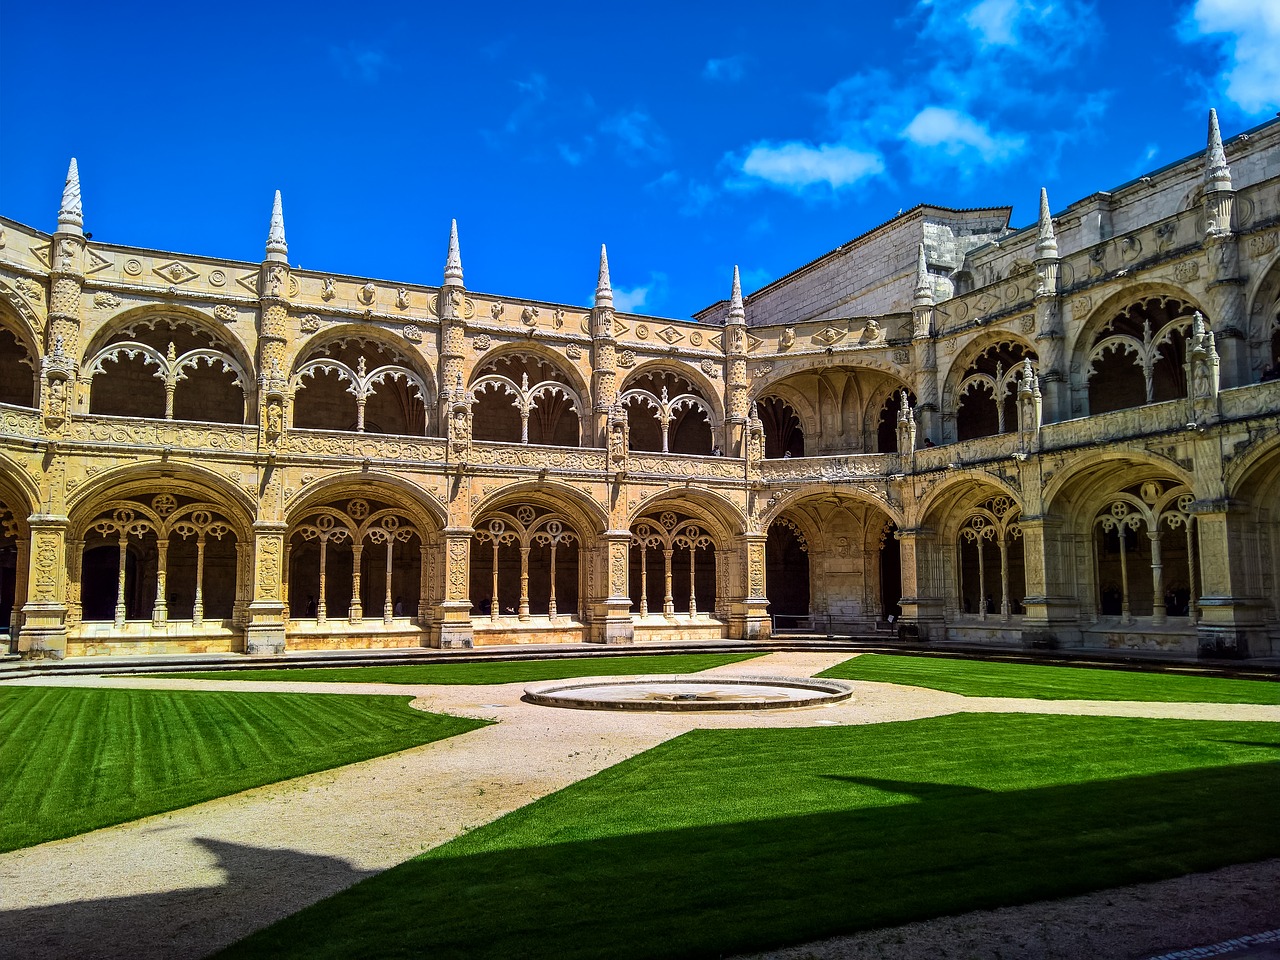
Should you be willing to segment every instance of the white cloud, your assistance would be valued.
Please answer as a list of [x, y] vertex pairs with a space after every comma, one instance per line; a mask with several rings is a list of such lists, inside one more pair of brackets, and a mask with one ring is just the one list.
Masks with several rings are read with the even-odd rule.
[[937, 148], [951, 158], [972, 158], [974, 154], [988, 165], [998, 164], [1021, 151], [1025, 144], [1025, 138], [1006, 135], [993, 135], [986, 126], [962, 111], [934, 106], [929, 106], [919, 111], [902, 132], [903, 139], [920, 147]]
[[389, 57], [380, 50], [351, 42], [343, 46], [330, 46], [330, 56], [346, 79], [356, 79], [370, 84], [377, 83], [382, 73], [393, 66]]
[[662, 272], [655, 271], [650, 273], [647, 283], [630, 288], [622, 287], [615, 284], [613, 288], [615, 309], [621, 312], [638, 312], [647, 311], [651, 313], [666, 300], [669, 290], [668, 276]]
[[1021, 5], [1017, 0], [983, 0], [964, 15], [964, 22], [980, 36], [983, 43], [990, 45], [1013, 45], [1017, 43], [1016, 22]]
[[669, 144], [664, 133], [652, 117], [640, 110], [632, 110], [611, 116], [600, 124], [600, 131], [616, 139], [619, 152], [626, 161], [634, 163], [646, 159], [660, 159], [666, 156]]
[[650, 287], [646, 285], [633, 288], [629, 290], [619, 287], [613, 287], [613, 293], [615, 309], [624, 313], [634, 313], [645, 305], [650, 292]]
[[728, 57], [708, 59], [703, 70], [703, 77], [708, 80], [732, 83], [742, 80], [745, 74], [746, 58], [742, 55], [736, 55]]
[[1244, 113], [1255, 115], [1274, 110], [1280, 103], [1280, 25], [1280, 5], [1273, 0], [1196, 0], [1183, 25], [1181, 32], [1184, 40], [1211, 39], [1218, 42], [1227, 65], [1218, 76], [1223, 94]]
[[798, 191], [824, 184], [835, 190], [851, 186], [884, 172], [884, 161], [879, 153], [832, 143], [813, 145], [797, 141], [778, 144], [762, 142], [751, 147], [739, 167], [742, 173], [781, 188]]

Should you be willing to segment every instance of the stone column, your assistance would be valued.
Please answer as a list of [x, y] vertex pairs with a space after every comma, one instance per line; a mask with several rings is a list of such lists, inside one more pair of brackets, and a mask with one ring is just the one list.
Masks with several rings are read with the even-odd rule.
[[[475, 640], [471, 620], [470, 583], [470, 553], [474, 531], [470, 526], [461, 527], [451, 526], [443, 530], [444, 598], [438, 606], [433, 618], [440, 629], [433, 645], [443, 648], [471, 648]], [[495, 595], [492, 601], [496, 608], [499, 599]]]
[[[945, 630], [944, 622], [945, 602], [941, 594], [940, 585], [935, 583], [930, 568], [933, 553], [937, 548], [935, 530], [922, 527], [903, 529], [894, 534], [900, 545], [901, 580], [903, 595], [900, 601], [902, 611], [900, 635], [913, 639], [935, 639], [942, 638]], [[985, 596], [979, 601], [985, 603]]]
[[19, 652], [19, 643], [23, 625], [22, 610], [25, 604], [27, 581], [29, 570], [29, 555], [30, 539], [19, 537], [16, 541], [16, 555], [14, 597], [10, 621], [10, 635], [9, 652], [15, 654]]
[[259, 655], [283, 653], [285, 648], [285, 610], [283, 600], [283, 564], [284, 542], [287, 531], [285, 523], [259, 520], [253, 524], [254, 537], [252, 593], [253, 599], [249, 606], [249, 621], [246, 633], [246, 653]]
[[66, 538], [68, 519], [60, 515], [34, 514], [28, 521], [31, 537], [27, 598], [22, 610], [23, 628], [19, 641], [19, 653], [25, 656], [50, 656], [60, 659], [65, 656], [67, 645], [67, 587]]
[[741, 598], [736, 598], [730, 603], [729, 622], [730, 637], [737, 639], [766, 640], [771, 636], [771, 622], [768, 611], [765, 578], [765, 555], [767, 534], [763, 532], [748, 532], [737, 538], [738, 554], [742, 565], [746, 572], [745, 593]]
[[631, 604], [628, 573], [631, 532], [624, 529], [605, 530], [598, 542], [598, 555], [604, 566], [603, 577], [595, 577], [597, 595], [589, 598], [592, 611], [588, 641], [607, 644], [628, 644], [634, 640], [634, 629], [630, 610]]
[[1201, 618], [1197, 625], [1198, 643], [1202, 656], [1249, 657], [1251, 636], [1256, 634], [1260, 649], [1265, 649], [1264, 628], [1265, 607], [1260, 601], [1250, 597], [1246, 560], [1242, 546], [1248, 539], [1243, 528], [1248, 521], [1236, 503], [1224, 499], [1213, 501], [1199, 501], [1193, 505], [1199, 551], [1201, 593], [1199, 604]]
[[1035, 646], [1049, 645], [1078, 646], [1080, 641], [1078, 622], [1081, 607], [1064, 578], [1064, 572], [1069, 570], [1069, 562], [1063, 554], [1064, 538], [1061, 521], [1057, 518], [1024, 515], [1018, 521], [1023, 537], [1025, 587], [1023, 629], [1024, 641]]

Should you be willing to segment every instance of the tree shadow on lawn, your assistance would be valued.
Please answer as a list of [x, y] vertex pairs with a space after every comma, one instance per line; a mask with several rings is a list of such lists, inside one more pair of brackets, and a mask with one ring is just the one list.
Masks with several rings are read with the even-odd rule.
[[359, 870], [343, 859], [297, 851], [258, 847], [196, 837], [191, 843], [213, 854], [224, 877], [222, 884], [147, 894], [92, 897], [105, 892], [86, 885], [84, 899], [47, 906], [0, 911], [0, 926], [6, 931], [0, 955], [16, 957], [85, 957], [106, 958], [197, 957], [236, 941], [250, 931], [373, 875], [372, 871]]
[[757, 950], [943, 915], [1061, 897], [1280, 855], [1280, 820], [1262, 815], [1280, 790], [1280, 764], [1253, 763], [1003, 792], [862, 778], [846, 779], [916, 797], [920, 802], [615, 837], [532, 848], [471, 851], [484, 842], [500, 847], [503, 834], [487, 827], [358, 885], [230, 948], [223, 957], [328, 956], [466, 958], [702, 957]]

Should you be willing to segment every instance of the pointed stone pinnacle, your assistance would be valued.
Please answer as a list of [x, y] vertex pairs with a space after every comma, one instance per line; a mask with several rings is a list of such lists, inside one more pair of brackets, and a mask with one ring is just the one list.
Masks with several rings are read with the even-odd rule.
[[452, 219], [451, 224], [450, 236], [446, 263], [444, 269], [443, 286], [463, 286], [463, 273], [461, 261], [456, 219]]
[[1209, 114], [1208, 144], [1206, 153], [1205, 180], [1208, 191], [1232, 190], [1231, 174], [1226, 159], [1217, 116], [1216, 109], [1211, 108]]
[[266, 259], [288, 263], [288, 252], [283, 217], [281, 192], [276, 190], [274, 197], [268, 237], [266, 245]]
[[606, 247], [602, 243], [600, 255], [597, 287], [595, 294], [595, 307], [613, 307], [613, 295], [610, 278]]
[[70, 162], [58, 215], [58, 231], [77, 234], [82, 234], [83, 218], [80, 184], [76, 159], [72, 158]]
[[739, 268], [735, 264], [733, 274], [731, 297], [728, 315], [729, 321], [743, 322], [745, 318], [745, 311], [741, 289]]
[[1058, 257], [1058, 248], [1054, 231], [1046, 189], [1042, 187], [1040, 195], [1040, 206], [1038, 240], [1036, 251], [1039, 259]]
[[924, 243], [919, 243], [918, 250], [916, 277], [916, 284], [914, 294], [914, 305], [919, 306], [932, 306], [934, 302], [933, 287], [928, 273]]

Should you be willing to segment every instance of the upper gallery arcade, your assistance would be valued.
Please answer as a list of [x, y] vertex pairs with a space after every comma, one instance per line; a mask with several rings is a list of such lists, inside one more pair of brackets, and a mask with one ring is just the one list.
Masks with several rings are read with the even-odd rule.
[[262, 262], [240, 262], [101, 243], [86, 235], [79, 171], [72, 160], [53, 234], [0, 218], [0, 628], [22, 655], [306, 649], [662, 638], [763, 638], [780, 629], [857, 635], [887, 628], [936, 641], [1184, 650], [1243, 656], [1280, 652], [1280, 120], [1223, 142], [1212, 114], [1205, 151], [1054, 212], [1043, 190], [1036, 223], [1011, 230], [1008, 207], [968, 210], [919, 205], [744, 298], [735, 269], [729, 298], [684, 321], [617, 312], [602, 247], [592, 307], [486, 294], [466, 288], [456, 223], [439, 286], [379, 281], [290, 267], [280, 194], [276, 193]]

